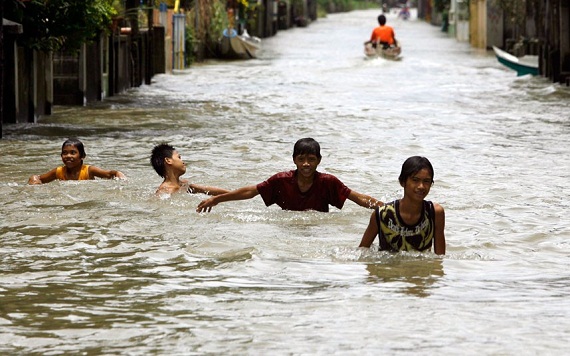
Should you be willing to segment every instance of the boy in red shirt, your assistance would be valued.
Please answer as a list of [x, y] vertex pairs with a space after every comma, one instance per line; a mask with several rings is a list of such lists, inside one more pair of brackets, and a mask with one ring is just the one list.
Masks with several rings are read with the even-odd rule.
[[314, 210], [328, 213], [330, 204], [341, 210], [347, 198], [359, 205], [367, 208], [382, 207], [383, 203], [371, 197], [352, 190], [345, 186], [339, 179], [332, 175], [318, 172], [316, 170], [321, 161], [320, 146], [313, 138], [305, 138], [297, 141], [294, 147], [293, 160], [298, 169], [275, 174], [265, 181], [256, 185], [243, 187], [227, 193], [216, 196], [203, 201], [197, 207], [197, 212], [210, 212], [211, 208], [219, 203], [227, 201], [250, 199], [260, 194], [266, 206], [277, 204], [284, 210], [302, 211], [309, 210]]

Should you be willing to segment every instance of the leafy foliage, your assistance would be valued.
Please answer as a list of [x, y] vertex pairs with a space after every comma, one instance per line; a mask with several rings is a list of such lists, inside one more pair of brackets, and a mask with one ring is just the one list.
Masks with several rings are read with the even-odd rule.
[[63, 49], [70, 50], [77, 50], [81, 44], [91, 41], [101, 32], [108, 28], [116, 11], [112, 5], [113, 0], [11, 0], [4, 4], [5, 17], [23, 25], [24, 32], [21, 38], [21, 42], [25, 47], [46, 52]]
[[197, 6], [195, 6], [187, 12], [187, 24], [193, 24], [193, 29], [191, 33], [192, 37], [192, 43], [195, 44], [201, 43], [211, 54], [215, 52], [218, 43], [223, 31], [228, 25], [228, 17], [225, 7], [225, 3], [221, 0], [197, 0]]

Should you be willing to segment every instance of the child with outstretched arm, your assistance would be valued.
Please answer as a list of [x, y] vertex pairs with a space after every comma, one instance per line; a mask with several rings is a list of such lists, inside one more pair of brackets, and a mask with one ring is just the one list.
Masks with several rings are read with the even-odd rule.
[[96, 178], [113, 179], [111, 178], [126, 179], [125, 175], [121, 172], [116, 170], [105, 170], [95, 166], [83, 164], [86, 155], [83, 143], [79, 140], [74, 138], [70, 138], [63, 143], [61, 151], [61, 156], [63, 165], [55, 168], [46, 173], [39, 175], [32, 175], [27, 182], [32, 185], [39, 184], [48, 183], [55, 180], [92, 180]]
[[162, 143], [153, 148], [150, 160], [153, 167], [159, 176], [164, 177], [163, 181], [156, 191], [156, 195], [170, 195], [177, 192], [185, 191], [192, 194], [201, 193], [211, 195], [227, 194], [228, 190], [216, 187], [198, 185], [189, 183], [189, 181], [180, 178], [186, 171], [186, 165], [178, 151], [172, 146], [166, 143]]
[[293, 161], [298, 169], [276, 174], [260, 184], [243, 187], [233, 191], [210, 198], [201, 202], [196, 209], [199, 212], [210, 212], [211, 208], [219, 203], [227, 201], [250, 199], [260, 194], [266, 206], [277, 204], [284, 210], [302, 211], [307, 210], [314, 210], [328, 213], [330, 204], [341, 210], [347, 198], [348, 199], [363, 207], [370, 208], [383, 205], [383, 203], [367, 195], [359, 193], [348, 188], [334, 175], [317, 172], [317, 166], [321, 163], [320, 144], [312, 138], [303, 138], [296, 142], [293, 152]]

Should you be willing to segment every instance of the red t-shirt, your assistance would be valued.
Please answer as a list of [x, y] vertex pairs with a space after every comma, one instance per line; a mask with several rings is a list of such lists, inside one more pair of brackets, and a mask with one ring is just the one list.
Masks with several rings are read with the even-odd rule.
[[323, 173], [316, 172], [312, 186], [307, 192], [302, 193], [299, 189], [296, 176], [297, 172], [296, 170], [278, 173], [272, 176], [267, 180], [257, 185], [257, 190], [263, 199], [267, 207], [275, 203], [283, 209], [297, 211], [314, 210], [324, 212], [329, 212], [329, 204], [341, 209], [351, 190], [342, 183], [339, 179], [332, 175]]

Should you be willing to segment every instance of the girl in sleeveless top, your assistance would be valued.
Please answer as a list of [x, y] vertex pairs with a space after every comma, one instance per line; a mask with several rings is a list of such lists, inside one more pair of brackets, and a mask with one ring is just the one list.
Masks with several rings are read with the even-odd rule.
[[372, 214], [367, 228], [364, 233], [359, 247], [370, 247], [377, 236], [379, 237], [379, 249], [391, 251], [430, 251], [433, 244], [434, 252], [439, 255], [444, 255], [446, 250], [444, 233], [445, 221], [444, 209], [439, 204], [424, 200], [433, 185], [434, 170], [427, 157], [414, 156], [409, 158], [404, 162], [399, 179], [400, 185], [405, 189], [403, 198], [396, 200], [376, 209]]
[[96, 178], [94, 177], [109, 179], [113, 178], [122, 179], [126, 179], [125, 175], [119, 171], [113, 170], [105, 170], [97, 167], [83, 164], [83, 160], [86, 156], [83, 143], [77, 139], [67, 139], [62, 146], [61, 157], [64, 165], [53, 169], [46, 173], [39, 175], [33, 175], [28, 179], [28, 184], [37, 184], [48, 183], [54, 180], [91, 180]]

